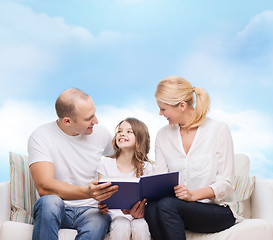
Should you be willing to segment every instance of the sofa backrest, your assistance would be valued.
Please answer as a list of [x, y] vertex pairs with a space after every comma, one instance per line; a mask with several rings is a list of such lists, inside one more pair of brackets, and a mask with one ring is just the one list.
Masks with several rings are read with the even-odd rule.
[[250, 161], [248, 156], [244, 154], [236, 154], [234, 155], [235, 167], [235, 176], [249, 176], [250, 165]]

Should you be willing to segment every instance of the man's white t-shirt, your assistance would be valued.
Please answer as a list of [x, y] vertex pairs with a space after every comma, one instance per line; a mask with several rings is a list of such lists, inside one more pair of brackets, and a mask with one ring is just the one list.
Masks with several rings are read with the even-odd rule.
[[[97, 179], [97, 171], [98, 164], [102, 156], [107, 156], [113, 154], [113, 150], [111, 142], [112, 141], [112, 137], [109, 131], [104, 127], [98, 124], [94, 126], [92, 134], [88, 135], [69, 136], [60, 129], [56, 122], [52, 122], [44, 125], [35, 130], [30, 137], [28, 144], [29, 166], [36, 162], [45, 161], [54, 163], [55, 175], [55, 179], [74, 185], [88, 185], [92, 180]], [[81, 200], [74, 200], [64, 201], [66, 206], [73, 206], [77, 207], [82, 206], [97, 206], [97, 201], [94, 199], [85, 199]]]

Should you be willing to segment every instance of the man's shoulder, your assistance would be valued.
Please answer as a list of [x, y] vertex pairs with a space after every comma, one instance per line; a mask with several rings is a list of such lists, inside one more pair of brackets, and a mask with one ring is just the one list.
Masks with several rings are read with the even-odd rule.
[[49, 134], [49, 133], [54, 131], [55, 132], [57, 130], [56, 125], [57, 125], [55, 121], [47, 123], [46, 123], [38, 127], [33, 131], [31, 135], [40, 135]]

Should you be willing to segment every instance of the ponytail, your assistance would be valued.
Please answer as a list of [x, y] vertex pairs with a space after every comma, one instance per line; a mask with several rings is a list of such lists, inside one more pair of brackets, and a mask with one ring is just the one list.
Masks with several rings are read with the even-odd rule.
[[209, 111], [210, 104], [210, 100], [209, 96], [206, 91], [202, 88], [196, 88], [194, 87], [192, 91], [195, 92], [196, 100], [196, 102], [193, 115], [190, 121], [182, 127], [188, 128], [192, 128], [200, 126], [206, 119], [207, 112]]

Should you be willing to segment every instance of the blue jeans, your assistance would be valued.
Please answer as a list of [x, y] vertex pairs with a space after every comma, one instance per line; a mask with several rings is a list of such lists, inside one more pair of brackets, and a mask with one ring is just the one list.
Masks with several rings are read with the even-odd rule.
[[102, 215], [97, 208], [89, 207], [65, 207], [63, 200], [59, 197], [55, 195], [47, 195], [38, 199], [35, 204], [33, 210], [33, 224], [34, 226], [32, 240], [58, 240], [58, 233], [59, 229], [63, 228], [68, 229], [76, 229], [78, 233], [75, 240], [96, 240], [103, 239], [107, 233], [111, 222], [111, 218], [109, 214]]
[[154, 240], [186, 240], [185, 229], [195, 232], [204, 233], [215, 233], [226, 229], [234, 225], [235, 219], [232, 212], [229, 207], [221, 206], [216, 204], [196, 202], [189, 202], [173, 197], [168, 197], [160, 200], [160, 201], [148, 203], [145, 208], [145, 218], [149, 226], [149, 229]]

